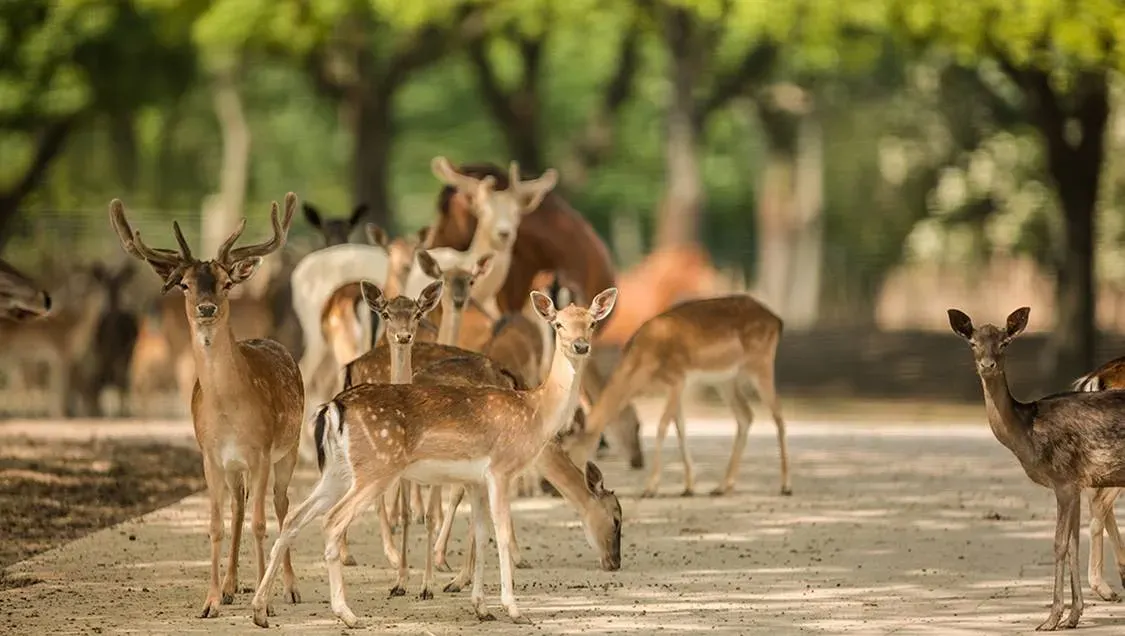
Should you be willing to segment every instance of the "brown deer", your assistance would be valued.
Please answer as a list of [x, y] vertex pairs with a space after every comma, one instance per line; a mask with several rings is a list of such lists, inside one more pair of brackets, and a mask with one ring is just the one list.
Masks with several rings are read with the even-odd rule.
[[[284, 246], [297, 203], [297, 196], [291, 192], [286, 195], [284, 220], [280, 220], [276, 201], [271, 210], [273, 237], [262, 243], [234, 248], [245, 227], [245, 218], [219, 248], [215, 260], [201, 261], [194, 257], [177, 223], [172, 224], [179, 251], [149, 248], [127, 222], [124, 204], [115, 198], [110, 205], [110, 220], [127, 254], [146, 261], [163, 282], [163, 292], [178, 287], [185, 293], [184, 311], [189, 319], [197, 376], [192, 395], [191, 410], [197, 442], [201, 451], [210, 502], [211, 578], [201, 618], [217, 617], [219, 604], [231, 604], [237, 589], [238, 554], [248, 492], [252, 507], [251, 520], [259, 582], [264, 574], [265, 499], [271, 464], [274, 470], [273, 503], [279, 526], [283, 526], [289, 506], [287, 490], [298, 459], [299, 434], [304, 398], [300, 372], [291, 354], [277, 342], [264, 339], [236, 340], [230, 325], [229, 294], [233, 287], [248, 280], [261, 264], [262, 258]], [[229, 489], [232, 509], [231, 544], [226, 574], [220, 589], [219, 562], [224, 530], [221, 505]], [[288, 548], [284, 553], [286, 598], [293, 603], [300, 601]]]
[[[1095, 488], [1090, 499], [1091, 509], [1089, 531], [1091, 542], [1088, 569], [1091, 589], [1102, 599], [1108, 601], [1117, 601], [1121, 598], [1105, 581], [1103, 576], [1104, 558], [1103, 529], [1107, 534], [1114, 552], [1120, 579], [1125, 585], [1125, 545], [1122, 541], [1116, 519], [1114, 504], [1122, 488]], [[1072, 390], [1091, 392], [1096, 391], [1125, 389], [1125, 357], [1120, 357], [1104, 364], [1093, 371], [1075, 380], [1072, 386]]]
[[325, 550], [333, 612], [349, 627], [358, 626], [358, 620], [345, 601], [339, 546], [342, 536], [357, 514], [399, 477], [434, 484], [461, 482], [473, 485], [473, 515], [478, 558], [475, 562], [471, 598], [474, 611], [480, 620], [492, 619], [483, 598], [483, 549], [489, 537], [483, 514], [490, 509], [497, 540], [501, 575], [501, 602], [513, 622], [526, 623], [516, 604], [513, 587], [509, 499], [510, 480], [537, 457], [572, 413], [578, 398], [578, 377], [589, 355], [594, 326], [611, 312], [617, 291], [611, 288], [595, 297], [589, 310], [572, 306], [558, 311], [548, 297], [533, 291], [534, 302], [542, 318], [552, 323], [557, 331], [556, 352], [549, 378], [535, 390], [517, 391], [472, 386], [364, 384], [348, 389], [316, 411], [318, 457], [324, 457], [322, 477], [311, 495], [297, 509], [274, 546], [271, 563], [252, 603], [255, 624], [267, 627], [267, 603], [279, 553], [286, 550], [302, 527], [325, 512]]
[[31, 279], [5, 261], [0, 260], [0, 318], [19, 321], [42, 317], [48, 314], [51, 308], [51, 296]]
[[1024, 306], [1010, 314], [1003, 329], [990, 324], [975, 328], [969, 316], [955, 308], [947, 310], [951, 329], [970, 343], [978, 376], [982, 383], [986, 411], [991, 429], [998, 441], [1016, 456], [1028, 477], [1035, 483], [1053, 490], [1057, 501], [1057, 518], [1054, 542], [1054, 593], [1050, 614], [1036, 629], [1051, 631], [1059, 627], [1064, 607], [1063, 597], [1066, 569], [1070, 572], [1071, 608], [1063, 627], [1076, 628], [1084, 609], [1078, 564], [1081, 493], [1084, 488], [1125, 488], [1125, 391], [1104, 391], [1057, 394], [1027, 403], [1019, 402], [1011, 394], [1004, 369], [1004, 349], [1026, 327], [1030, 309]]
[[791, 495], [786, 430], [774, 384], [775, 355], [782, 331], [782, 320], [747, 294], [683, 302], [644, 322], [625, 348], [621, 359], [588, 416], [586, 430], [576, 436], [572, 456], [583, 461], [591, 456], [606, 425], [630, 400], [650, 386], [667, 390], [667, 401], [658, 426], [651, 471], [642, 496], [649, 497], [656, 495], [661, 473], [661, 447], [671, 422], [675, 422], [681, 457], [684, 464], [684, 496], [694, 495], [694, 469], [687, 446], [681, 400], [686, 382], [695, 377], [720, 381], [722, 396], [735, 415], [738, 427], [725, 477], [710, 494], [724, 495], [733, 489], [753, 414], [742, 384], [749, 381], [769, 409], [776, 425], [779, 449], [782, 495]]
[[[445, 281], [447, 290], [440, 305], [431, 315], [438, 323], [438, 332], [434, 339], [439, 344], [455, 345], [468, 350], [479, 351], [489, 337], [494, 322], [479, 304], [473, 304], [472, 292], [478, 282], [489, 277], [495, 258], [493, 252], [485, 252], [467, 267], [457, 264], [443, 268], [426, 250], [418, 250], [417, 261], [422, 271], [430, 278]], [[421, 341], [430, 341], [423, 337]]]
[[318, 231], [324, 240], [325, 246], [330, 246], [348, 243], [352, 233], [362, 218], [367, 212], [368, 208], [367, 204], [360, 204], [355, 207], [350, 217], [343, 219], [327, 219], [322, 216], [317, 208], [307, 202], [303, 202], [302, 207], [306, 220]]
[[73, 396], [80, 402], [80, 414], [88, 414], [98, 417], [103, 415], [99, 397], [105, 388], [115, 388], [119, 397], [119, 414], [128, 413], [128, 401], [130, 386], [130, 366], [139, 333], [139, 321], [135, 313], [125, 307], [123, 291], [135, 274], [136, 269], [131, 261], [126, 260], [119, 267], [111, 269], [96, 263], [90, 272], [98, 287], [98, 293], [104, 294], [103, 308], [95, 326], [93, 339], [84, 355], [80, 355], [72, 367], [73, 377], [71, 383]]

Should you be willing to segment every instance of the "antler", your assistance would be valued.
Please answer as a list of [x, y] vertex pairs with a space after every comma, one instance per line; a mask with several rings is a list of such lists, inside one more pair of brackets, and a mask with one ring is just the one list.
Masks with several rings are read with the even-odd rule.
[[461, 173], [455, 169], [447, 158], [443, 156], [433, 157], [431, 164], [431, 169], [436, 178], [448, 185], [452, 186], [458, 190], [464, 192], [475, 192], [482, 180]]
[[279, 219], [279, 205], [275, 200], [271, 207], [271, 221], [273, 228], [273, 236], [265, 242], [232, 249], [244, 230], [246, 223], [246, 218], [242, 219], [234, 231], [221, 245], [218, 252], [217, 260], [224, 265], [230, 265], [237, 261], [251, 257], [268, 255], [284, 246], [297, 204], [297, 195], [290, 191], [285, 198], [285, 214], [283, 219]]
[[512, 190], [518, 190], [520, 183], [520, 170], [518, 162], [514, 160], [510, 162], [509, 169], [509, 184], [508, 188]]
[[181, 249], [180, 252], [164, 249], [154, 249], [149, 247], [142, 241], [140, 232], [132, 229], [126, 218], [124, 204], [120, 199], [113, 199], [110, 204], [110, 211], [111, 223], [118, 235], [125, 252], [136, 258], [155, 263], [179, 266], [191, 261], [192, 256], [178, 224], [174, 221], [173, 226], [176, 237]]

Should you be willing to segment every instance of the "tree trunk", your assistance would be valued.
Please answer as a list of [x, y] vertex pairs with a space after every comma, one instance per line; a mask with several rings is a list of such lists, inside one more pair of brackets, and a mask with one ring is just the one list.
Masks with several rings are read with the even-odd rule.
[[818, 320], [823, 254], [822, 214], [823, 210], [823, 144], [822, 129], [815, 117], [805, 117], [801, 119], [798, 139], [795, 181], [795, 224], [789, 269], [791, 282], [786, 305], [786, 324], [795, 328], [810, 328]]
[[10, 237], [22, 203], [44, 180], [52, 163], [62, 153], [67, 139], [75, 124], [74, 119], [67, 119], [49, 124], [39, 136], [34, 155], [24, 174], [10, 190], [0, 192], [0, 251]]
[[128, 111], [114, 113], [109, 116], [109, 124], [119, 184], [125, 191], [125, 196], [130, 196], [136, 189], [138, 181], [139, 155], [138, 143], [134, 123], [133, 113]]
[[799, 137], [799, 117], [776, 107], [768, 95], [756, 100], [758, 116], [766, 143], [766, 160], [758, 191], [757, 211], [758, 217], [758, 259], [756, 288], [762, 299], [776, 312], [788, 319], [788, 302], [792, 256], [792, 232], [790, 227], [797, 216], [797, 161]]
[[250, 134], [243, 109], [238, 87], [238, 79], [235, 69], [229, 68], [218, 72], [214, 80], [213, 91], [213, 104], [221, 132], [222, 146], [222, 156], [219, 179], [219, 191], [205, 202], [201, 228], [203, 253], [208, 255], [215, 254], [220, 244], [234, 229], [243, 215], [249, 168]]
[[389, 184], [389, 165], [393, 139], [392, 99], [393, 91], [370, 88], [361, 91], [355, 100], [352, 111], [355, 144], [353, 148], [353, 196], [355, 205], [365, 204], [369, 206], [368, 219], [389, 231], [394, 232], [392, 207]]
[[671, 60], [669, 67], [672, 96], [668, 106], [665, 145], [666, 184], [660, 207], [654, 249], [697, 243], [699, 222], [704, 196], [698, 153], [700, 129], [696, 125], [694, 90], [695, 80], [701, 66], [693, 36], [694, 26], [688, 13], [681, 9], [670, 9], [667, 17], [664, 33]]

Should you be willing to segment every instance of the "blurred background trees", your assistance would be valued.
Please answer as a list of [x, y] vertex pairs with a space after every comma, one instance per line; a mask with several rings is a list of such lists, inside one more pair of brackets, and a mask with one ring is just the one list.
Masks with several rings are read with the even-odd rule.
[[291, 189], [338, 216], [365, 202], [370, 220], [396, 231], [414, 230], [430, 220], [438, 187], [427, 166], [438, 153], [460, 162], [517, 160], [528, 175], [552, 166], [562, 170], [561, 190], [609, 241], [623, 270], [650, 252], [700, 244], [717, 267], [744, 280], [796, 328], [847, 326], [944, 329], [944, 308], [955, 304], [997, 320], [1017, 303], [1034, 305], [1035, 325], [1052, 333], [1044, 361], [1059, 383], [1093, 366], [1096, 329], [1125, 330], [1117, 302], [1125, 268], [1118, 246], [1123, 236], [1120, 87], [1125, 7], [1105, 0], [947, 3], [934, 0], [772, 1], [762, 0], [92, 0], [70, 3], [10, 0], [0, 6], [0, 244], [16, 262], [37, 262], [45, 252], [87, 258], [116, 254], [103, 217], [105, 202], [118, 195], [137, 210], [143, 226], [162, 227], [172, 218], [189, 221], [189, 238], [211, 244], [245, 213], [261, 229], [268, 201]]

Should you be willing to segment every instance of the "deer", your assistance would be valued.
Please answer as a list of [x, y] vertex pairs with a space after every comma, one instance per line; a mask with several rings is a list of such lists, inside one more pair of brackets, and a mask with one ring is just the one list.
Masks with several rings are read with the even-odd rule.
[[368, 210], [368, 206], [361, 203], [354, 208], [352, 213], [347, 219], [328, 219], [322, 216], [317, 208], [308, 202], [302, 202], [302, 209], [305, 217], [309, 224], [316, 229], [324, 240], [325, 247], [349, 243], [352, 232]]
[[1015, 455], [1028, 478], [1038, 485], [1052, 489], [1056, 495], [1057, 515], [1053, 549], [1054, 561], [1054, 585], [1052, 606], [1047, 618], [1036, 628], [1040, 631], [1054, 631], [1062, 621], [1065, 574], [1069, 568], [1071, 607], [1063, 627], [1072, 629], [1078, 625], [1084, 608], [1078, 564], [1081, 497], [1083, 488], [1107, 489], [1125, 487], [1125, 391], [1074, 392], [1047, 396], [1030, 402], [1020, 402], [1012, 396], [1005, 373], [1005, 349], [1027, 326], [1030, 308], [1022, 307], [1010, 313], [1003, 328], [988, 324], [977, 328], [967, 314], [957, 309], [947, 311], [951, 329], [970, 344], [977, 374], [982, 384], [986, 412], [991, 430], [999, 442]]
[[[496, 180], [492, 175], [479, 178], [465, 175], [454, 169], [447, 158], [439, 156], [431, 161], [431, 170], [438, 180], [454, 188], [468, 202], [468, 210], [476, 222], [471, 239], [464, 249], [426, 247], [430, 253], [444, 269], [459, 264], [466, 268], [486, 253], [494, 253], [494, 260], [489, 275], [478, 282], [473, 291], [472, 297], [490, 317], [499, 315], [496, 297], [508, 275], [512, 257], [512, 252], [523, 217], [531, 213], [557, 184], [559, 174], [552, 168], [536, 179], [521, 180], [519, 165], [514, 161], [509, 164], [509, 187], [503, 190], [495, 190]], [[406, 290], [409, 295], [421, 288], [429, 278], [420, 268], [415, 268], [408, 279]], [[435, 233], [432, 228], [427, 232], [426, 245], [432, 244]]]
[[12, 321], [25, 321], [46, 316], [51, 311], [52, 300], [48, 292], [38, 286], [33, 280], [5, 261], [0, 260], [0, 317]]
[[[1091, 512], [1089, 530], [1091, 545], [1088, 567], [1088, 574], [1091, 588], [1102, 600], [1115, 602], [1121, 598], [1103, 579], [1104, 557], [1103, 530], [1107, 533], [1114, 552], [1120, 578], [1125, 585], [1125, 545], [1122, 541], [1116, 519], [1114, 504], [1122, 488], [1094, 488], [1090, 500]], [[1072, 385], [1072, 390], [1091, 392], [1096, 391], [1125, 389], [1125, 357], [1119, 357], [1104, 364], [1093, 371], [1075, 380]]]
[[589, 309], [570, 306], [559, 311], [548, 297], [533, 291], [533, 301], [542, 319], [557, 326], [556, 352], [549, 377], [538, 387], [527, 392], [476, 386], [367, 384], [351, 387], [318, 409], [315, 414], [318, 458], [324, 458], [321, 478], [311, 495], [301, 503], [275, 543], [267, 572], [252, 601], [254, 623], [268, 627], [268, 600], [278, 554], [286, 550], [302, 527], [324, 514], [325, 552], [333, 613], [348, 627], [358, 627], [358, 618], [346, 603], [339, 546], [342, 536], [359, 512], [400, 477], [431, 484], [458, 482], [471, 484], [476, 548], [471, 603], [478, 620], [495, 619], [485, 605], [483, 593], [483, 549], [489, 537], [484, 514], [489, 511], [497, 539], [501, 584], [501, 603], [514, 623], [530, 623], [517, 607], [513, 586], [510, 513], [508, 491], [512, 478], [537, 458], [568, 418], [578, 402], [578, 377], [589, 355], [594, 326], [612, 311], [617, 289], [609, 288], [594, 298]]
[[681, 397], [689, 379], [700, 378], [721, 382], [720, 393], [737, 420], [737, 431], [724, 479], [711, 492], [712, 497], [724, 495], [733, 491], [753, 414], [742, 384], [751, 383], [771, 413], [776, 427], [779, 450], [781, 495], [792, 495], [785, 424], [774, 382], [775, 355], [782, 331], [782, 320], [750, 295], [739, 294], [728, 296], [682, 302], [643, 323], [623, 350], [621, 359], [587, 417], [585, 430], [576, 436], [570, 448], [576, 464], [592, 455], [606, 426], [632, 398], [648, 387], [664, 389], [667, 397], [659, 422], [651, 469], [641, 497], [656, 496], [661, 474], [661, 447], [671, 422], [675, 423], [684, 473], [683, 497], [694, 495], [694, 467], [687, 444]]
[[[146, 262], [162, 281], [163, 293], [177, 287], [183, 291], [185, 312], [190, 324], [197, 377], [192, 393], [191, 410], [196, 440], [201, 452], [210, 505], [211, 570], [208, 592], [199, 616], [204, 619], [218, 616], [220, 604], [231, 604], [238, 589], [238, 554], [248, 497], [251, 504], [251, 521], [258, 582], [264, 576], [265, 498], [272, 465], [274, 510], [279, 526], [284, 526], [289, 507], [288, 488], [297, 460], [304, 396], [300, 371], [291, 354], [279, 343], [266, 339], [236, 340], [231, 327], [229, 294], [235, 286], [246, 282], [260, 266], [263, 257], [284, 247], [298, 199], [292, 191], [286, 195], [284, 218], [279, 220], [279, 205], [274, 201], [271, 211], [273, 236], [265, 242], [235, 247], [247, 224], [244, 218], [218, 249], [215, 260], [202, 261], [194, 257], [177, 221], [172, 223], [178, 250], [149, 248], [128, 222], [124, 205], [118, 198], [110, 203], [110, 220], [126, 254]], [[228, 490], [231, 498], [231, 543], [225, 576], [220, 588], [219, 563], [224, 531], [221, 505]], [[293, 603], [301, 601], [288, 548], [283, 553], [286, 598]]]
[[120, 266], [110, 269], [97, 262], [90, 273], [104, 295], [104, 305], [94, 330], [94, 337], [85, 356], [80, 356], [72, 371], [75, 377], [71, 380], [75, 395], [82, 403], [82, 410], [95, 416], [103, 415], [99, 398], [103, 389], [113, 387], [119, 394], [119, 412], [127, 413], [130, 385], [130, 365], [139, 333], [139, 320], [133, 312], [125, 308], [122, 295], [123, 289], [132, 279], [136, 271], [132, 262], [125, 260]]

